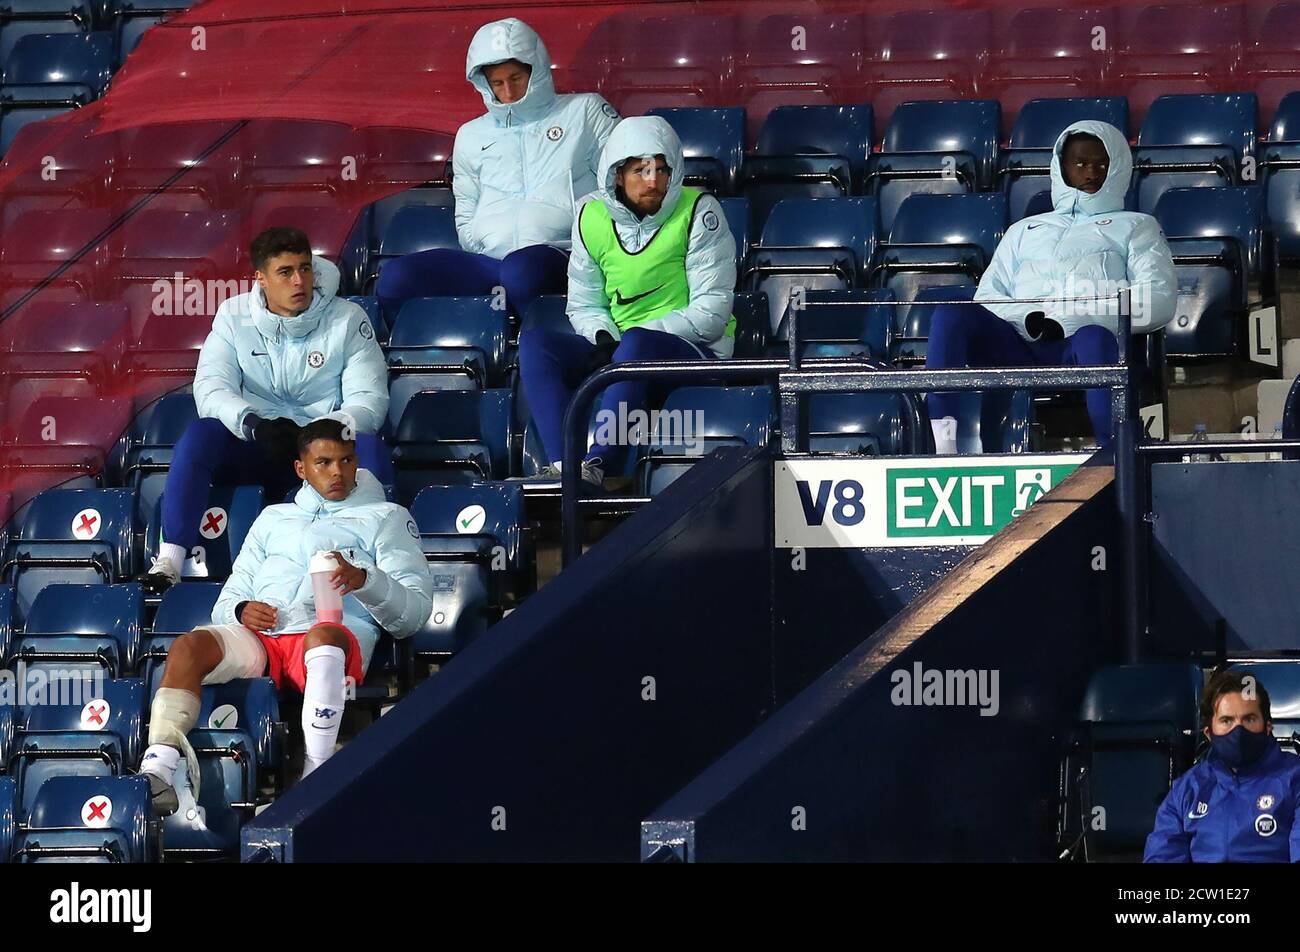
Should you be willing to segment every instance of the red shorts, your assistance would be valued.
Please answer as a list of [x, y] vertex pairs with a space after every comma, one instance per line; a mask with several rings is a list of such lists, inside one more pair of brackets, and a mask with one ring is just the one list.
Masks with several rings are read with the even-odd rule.
[[[299, 694], [304, 693], [306, 677], [304, 642], [307, 632], [289, 633], [271, 636], [255, 632], [264, 647], [267, 658], [267, 674], [279, 689], [287, 682], [295, 687]], [[346, 653], [345, 674], [356, 685], [361, 685], [364, 676], [361, 651], [355, 635], [345, 626], [339, 625], [347, 634], [349, 643]]]

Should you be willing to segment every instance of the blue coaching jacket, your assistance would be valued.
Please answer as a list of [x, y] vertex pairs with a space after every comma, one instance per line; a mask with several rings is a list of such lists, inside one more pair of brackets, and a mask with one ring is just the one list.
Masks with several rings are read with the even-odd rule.
[[1144, 862], [1300, 862], [1300, 826], [1295, 823], [1297, 806], [1300, 801], [1300, 757], [1285, 752], [1274, 742], [1260, 760], [1233, 773], [1212, 752], [1177, 780], [1158, 811], [1155, 826], [1146, 842]]

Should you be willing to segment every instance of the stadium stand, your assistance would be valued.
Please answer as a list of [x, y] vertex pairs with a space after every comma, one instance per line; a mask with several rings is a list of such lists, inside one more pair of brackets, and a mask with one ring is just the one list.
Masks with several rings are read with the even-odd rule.
[[[373, 295], [379, 270], [395, 256], [458, 245], [449, 155], [456, 127], [481, 110], [458, 65], [486, 9], [365, 13], [368, 35], [351, 40], [323, 25], [321, 41], [354, 43], [313, 77], [299, 61], [267, 62], [284, 10], [219, 0], [191, 11], [186, 0], [0, 4], [0, 667], [104, 676], [88, 704], [0, 705], [0, 862], [233, 860], [271, 841], [279, 858], [634, 859], [677, 859], [1135, 859], [1170, 783], [1199, 757], [1197, 698], [1207, 672], [1229, 662], [1269, 685], [1278, 737], [1300, 730], [1300, 691], [1291, 632], [1238, 618], [1245, 582], [1223, 596], [1186, 543], [1190, 510], [1219, 495], [1262, 494], [1280, 532], [1296, 527], [1289, 458], [1210, 461], [1251, 447], [1169, 450], [1198, 424], [1269, 432], [1300, 366], [1293, 311], [1300, 250], [1300, 2], [1063, 6], [998, 1], [796, 11], [775, 2], [702, 2], [687, 16], [625, 5], [609, 16], [525, 4], [514, 10], [548, 39], [562, 92], [598, 91], [624, 115], [662, 114], [684, 142], [687, 182], [718, 194], [737, 245], [736, 359], [786, 361], [795, 309], [803, 373], [922, 371], [935, 301], [968, 301], [1006, 227], [1050, 207], [1050, 146], [1071, 121], [1099, 118], [1136, 137], [1129, 208], [1154, 215], [1170, 243], [1180, 287], [1174, 322], [1134, 347], [1143, 401], [1161, 404], [1163, 438], [1075, 471], [1079, 434], [1057, 432], [1059, 397], [1021, 387], [962, 398], [960, 479], [987, 453], [1005, 479], [1073, 480], [1062, 494], [977, 543], [965, 535], [861, 539], [834, 514], [847, 477], [800, 466], [903, 467], [923, 483], [933, 446], [921, 396], [887, 390], [785, 392], [770, 371], [675, 383], [644, 446], [579, 512], [597, 554], [557, 573], [560, 537], [574, 531], [536, 475], [547, 462], [517, 377], [520, 329], [570, 330], [564, 295], [540, 296], [518, 322], [485, 298], [418, 298], [387, 314]], [[200, 799], [157, 822], [136, 769], [170, 644], [205, 622], [253, 519], [271, 500], [253, 486], [215, 486], [183, 581], [157, 600], [126, 582], [158, 553], [162, 494], [174, 444], [197, 412], [188, 387], [217, 306], [249, 280], [248, 239], [270, 224], [301, 224], [368, 316], [388, 362], [395, 500], [409, 507], [434, 581], [434, 612], [409, 641], [382, 637], [358, 698], [377, 722], [338, 754], [347, 767], [294, 784], [295, 727], [267, 678], [205, 688], [195, 738], [202, 776]], [[889, 703], [889, 673], [913, 662], [959, 670], [999, 666], [1041, 718], [1033, 736], [1003, 716], [981, 736], [949, 710], [910, 712]], [[1129, 464], [1153, 490], [1134, 510], [1148, 614], [1139, 644], [1118, 643], [1126, 596], [1105, 588], [1076, 553], [1126, 532], [1111, 474]], [[530, 804], [531, 829], [506, 846], [468, 831], [484, 783]], [[602, 682], [646, 669], [681, 677], [658, 723], [606, 692]], [[181, 77], [178, 56], [197, 22], [261, 59]], [[781, 512], [824, 512], [836, 544], [809, 548], [811, 572], [787, 571]], [[1205, 533], [1283, 588], [1284, 539], [1242, 550], [1246, 516], [1225, 516]], [[333, 857], [320, 832], [346, 824], [348, 803], [395, 790], [373, 833], [393, 854], [351, 840]], [[799, 773], [822, 826], [800, 841], [762, 821]], [[919, 761], [912, 788], [843, 760], [844, 743], [870, 758]], [[637, 615], [618, 639], [599, 640], [582, 614], [596, 606]], [[427, 823], [416, 824], [406, 781], [438, 771]], [[1014, 604], [1051, 622], [999, 627], [993, 605]], [[310, 92], [292, 119], [269, 99], [300, 79]], [[1051, 803], [1053, 843], [1033, 842], [1026, 816]], [[954, 780], [943, 770], [966, 744], [989, 754]], [[689, 450], [671, 433], [670, 414], [702, 423]], [[484, 764], [484, 744], [493, 743], [530, 770]], [[951, 617], [926, 615], [925, 591], [951, 597]], [[961, 562], [980, 543], [990, 568], [978, 581]], [[581, 811], [587, 828], [561, 836], [555, 816]], [[360, 97], [351, 93], [357, 67], [374, 70]], [[870, 731], [888, 716], [899, 732], [884, 740]], [[585, 782], [597, 757], [617, 768]], [[1097, 804], [1108, 810], [1103, 830], [1087, 822]], [[111, 817], [85, 815], [107, 798]], [[403, 720], [376, 716], [398, 702]]]

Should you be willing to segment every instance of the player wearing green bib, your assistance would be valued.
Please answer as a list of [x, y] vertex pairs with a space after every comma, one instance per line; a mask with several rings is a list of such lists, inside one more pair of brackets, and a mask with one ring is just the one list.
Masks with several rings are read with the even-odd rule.
[[[562, 453], [564, 413], [573, 391], [588, 375], [609, 362], [725, 358], [733, 353], [735, 322], [731, 315], [736, 274], [734, 241], [717, 199], [681, 184], [684, 172], [681, 145], [670, 125], [661, 117], [632, 117], [616, 125], [602, 153], [603, 187], [582, 200], [575, 222], [568, 274], [568, 316], [576, 335], [527, 327], [520, 336], [519, 359], [523, 388], [551, 465], [540, 475], [555, 478]], [[606, 389], [598, 412], [607, 420], [626, 420], [632, 410], [644, 410], [651, 394], [647, 383], [625, 382]], [[583, 480], [599, 486], [606, 470], [622, 471], [627, 446], [597, 442], [591, 446], [583, 465]]]

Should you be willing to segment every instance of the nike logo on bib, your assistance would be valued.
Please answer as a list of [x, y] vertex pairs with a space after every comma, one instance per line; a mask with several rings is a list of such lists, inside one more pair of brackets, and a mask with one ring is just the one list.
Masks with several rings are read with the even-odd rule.
[[664, 285], [662, 284], [646, 292], [628, 298], [624, 298], [619, 289], [615, 289], [615, 303], [620, 306], [627, 306], [652, 294], [661, 289]]
[[251, 352], [251, 356], [266, 356], [269, 355], [265, 352], [257, 352], [255, 350]]

